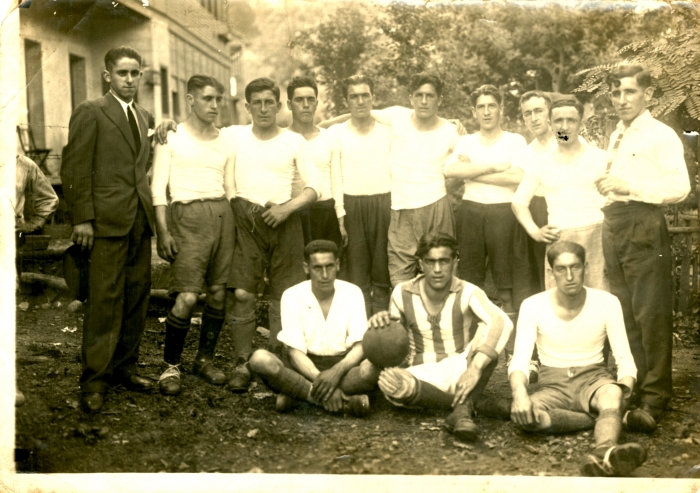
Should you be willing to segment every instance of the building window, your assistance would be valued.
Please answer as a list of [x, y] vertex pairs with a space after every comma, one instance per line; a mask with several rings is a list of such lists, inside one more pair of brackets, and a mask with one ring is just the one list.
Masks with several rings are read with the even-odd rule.
[[173, 117], [177, 119], [178, 118], [180, 117], [180, 105], [179, 96], [177, 91], [172, 91], [173, 113]]
[[161, 99], [162, 111], [163, 115], [170, 115], [170, 106], [169, 102], [170, 94], [169, 87], [168, 72], [167, 68], [160, 68], [161, 92]]
[[70, 68], [71, 100], [73, 110], [79, 105], [79, 104], [87, 99], [87, 91], [85, 67], [85, 58], [70, 54], [69, 58]]
[[25, 39], [24, 45], [27, 106], [28, 118], [28, 124], [33, 134], [35, 146], [45, 148], [45, 121], [42, 72], [42, 55], [40, 43]]

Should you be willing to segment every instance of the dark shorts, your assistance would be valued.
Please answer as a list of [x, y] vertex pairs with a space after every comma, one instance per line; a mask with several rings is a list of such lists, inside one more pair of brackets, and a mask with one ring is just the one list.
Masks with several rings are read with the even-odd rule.
[[344, 223], [348, 235], [347, 264], [348, 281], [353, 283], [363, 289], [367, 289], [372, 286], [390, 287], [387, 250], [389, 225], [391, 218], [391, 202], [390, 193], [363, 196], [343, 195], [346, 212]]
[[255, 294], [261, 289], [266, 270], [268, 274], [271, 298], [279, 300], [286, 289], [307, 279], [303, 269], [304, 253], [303, 234], [299, 216], [294, 214], [290, 215], [286, 221], [275, 228], [271, 228], [263, 221], [262, 214], [268, 209], [243, 199], [237, 198], [232, 200], [231, 206], [235, 220], [235, 243], [230, 274], [227, 285], [228, 289], [240, 288]]
[[[338, 355], [326, 356], [315, 355], [310, 353], [306, 353], [307, 356], [318, 370], [322, 372], [330, 369], [345, 358], [349, 351]], [[284, 349], [279, 357], [285, 367], [297, 371], [292, 364], [289, 354], [289, 348], [284, 345]]]
[[541, 366], [539, 380], [540, 389], [530, 396], [532, 403], [538, 405], [545, 410], [560, 409], [591, 414], [590, 401], [597, 390], [603, 386], [609, 384], [618, 385], [603, 363], [581, 367], [559, 368]]
[[223, 198], [216, 200], [195, 201], [187, 203], [175, 202], [169, 206], [169, 230], [178, 247], [178, 252], [171, 266], [171, 281], [169, 290], [171, 294], [185, 292], [202, 293], [204, 285], [211, 286], [226, 284], [233, 256], [234, 234], [234, 218], [227, 200]]
[[487, 257], [494, 283], [497, 289], [511, 289], [513, 285], [512, 277], [513, 265], [513, 237], [517, 224], [516, 219], [509, 203], [497, 204], [484, 204], [463, 200], [458, 210], [457, 217], [457, 236], [460, 252], [459, 277], [464, 280], [483, 288], [486, 276], [486, 263]]

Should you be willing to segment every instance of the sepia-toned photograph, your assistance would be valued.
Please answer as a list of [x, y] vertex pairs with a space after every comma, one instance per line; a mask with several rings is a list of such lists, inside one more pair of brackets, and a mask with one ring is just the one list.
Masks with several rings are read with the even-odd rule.
[[1, 189], [0, 219], [2, 342], [2, 485], [10, 491], [410, 491], [441, 490], [700, 491], [700, 22], [700, 7], [693, 2], [650, 1], [312, 0], [4, 0], [0, 38]]

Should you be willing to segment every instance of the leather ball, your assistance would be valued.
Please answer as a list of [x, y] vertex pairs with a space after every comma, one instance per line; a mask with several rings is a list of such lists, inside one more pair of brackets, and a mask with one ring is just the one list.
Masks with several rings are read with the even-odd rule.
[[398, 322], [392, 321], [389, 325], [381, 328], [370, 328], [365, 332], [362, 343], [363, 350], [366, 357], [370, 362], [380, 368], [386, 368], [399, 366], [405, 360], [409, 353], [409, 339], [407, 330]]

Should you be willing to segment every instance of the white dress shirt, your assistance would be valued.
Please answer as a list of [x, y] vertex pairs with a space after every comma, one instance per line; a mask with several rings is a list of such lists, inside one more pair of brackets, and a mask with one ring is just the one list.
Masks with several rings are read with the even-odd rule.
[[130, 108], [134, 116], [135, 121], [140, 132], [140, 127], [135, 109], [133, 100], [128, 103], [124, 101], [120, 98], [110, 89], [110, 93], [119, 103], [123, 109], [123, 110], [128, 122], [128, 112], [127, 108]]
[[353, 284], [339, 280], [334, 281], [335, 292], [327, 318], [324, 318], [320, 305], [311, 288], [311, 281], [307, 280], [288, 289], [283, 294], [281, 300], [281, 317], [282, 329], [278, 336], [279, 341], [306, 354], [310, 353], [319, 356], [333, 356], [345, 353], [356, 343], [361, 341], [367, 328], [367, 321], [364, 298], [361, 290]]

